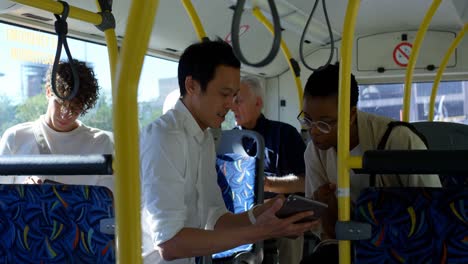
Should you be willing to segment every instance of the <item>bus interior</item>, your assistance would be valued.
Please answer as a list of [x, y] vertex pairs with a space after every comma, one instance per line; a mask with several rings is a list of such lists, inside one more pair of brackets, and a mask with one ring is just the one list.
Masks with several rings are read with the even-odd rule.
[[[260, 78], [265, 88], [264, 115], [270, 119], [289, 123], [301, 132], [307, 143], [310, 139], [296, 118], [302, 107], [303, 88], [310, 74], [323, 65], [339, 62], [341, 67], [340, 94], [339, 140], [342, 144], [338, 150], [340, 164], [338, 170], [339, 221], [350, 222], [349, 190], [349, 168], [362, 168], [362, 157], [349, 157], [349, 134], [346, 130], [349, 117], [349, 100], [346, 96], [349, 85], [349, 73], [353, 73], [359, 84], [359, 110], [409, 122], [433, 121], [468, 124], [468, 40], [463, 37], [468, 29], [468, 0], [351, 0], [347, 1], [333, 0], [205, 0], [119, 1], [105, 0], [89, 1], [67, 0], [69, 7], [67, 39], [73, 58], [85, 61], [94, 68], [101, 88], [99, 102], [81, 120], [91, 126], [113, 132], [115, 143], [113, 171], [117, 176], [114, 190], [117, 244], [116, 261], [120, 263], [141, 263], [141, 240], [139, 182], [138, 131], [171, 108], [180, 96], [177, 78], [178, 59], [186, 47], [205, 38], [214, 39], [219, 38], [231, 44], [242, 58], [241, 75], [253, 75]], [[13, 125], [37, 119], [46, 107], [43, 91], [47, 69], [54, 61], [57, 45], [54, 14], [63, 15], [64, 7], [60, 1], [48, 0], [0, 0], [0, 134]], [[339, 245], [340, 263], [351, 263], [354, 255], [350, 240], [343, 239]], [[236, 127], [234, 116], [230, 112], [222, 126], [223, 131]], [[460, 216], [464, 219], [465, 249], [468, 236], [466, 203]], [[439, 156], [431, 161], [445, 162]], [[452, 165], [463, 171], [463, 164]], [[67, 58], [66, 52], [62, 52], [62, 60]], [[467, 162], [461, 158], [456, 162]]]

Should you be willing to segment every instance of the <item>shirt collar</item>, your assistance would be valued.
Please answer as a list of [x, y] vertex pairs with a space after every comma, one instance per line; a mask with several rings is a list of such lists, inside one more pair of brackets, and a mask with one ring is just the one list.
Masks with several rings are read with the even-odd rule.
[[263, 114], [260, 114], [259, 119], [258, 117], [256, 125], [254, 129], [255, 130], [264, 130], [267, 124], [267, 120]]
[[[260, 114], [260, 115], [257, 120], [255, 127], [252, 129], [250, 130], [257, 131], [264, 131], [267, 124], [267, 120], [263, 114]], [[239, 129], [247, 129], [244, 127], [238, 126]]]
[[209, 133], [207, 130], [203, 131], [198, 124], [191, 113], [181, 100], [179, 99], [176, 104], [174, 108], [177, 111], [183, 114], [185, 118], [184, 121], [184, 126], [189, 134], [189, 135], [194, 136], [198, 143], [202, 143], [204, 141], [206, 132], [207, 133]]

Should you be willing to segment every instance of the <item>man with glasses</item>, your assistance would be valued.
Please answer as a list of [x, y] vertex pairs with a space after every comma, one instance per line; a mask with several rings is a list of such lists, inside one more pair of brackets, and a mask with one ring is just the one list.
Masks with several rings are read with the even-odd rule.
[[[264, 180], [265, 199], [271, 198], [278, 194], [286, 194], [299, 192], [304, 193], [304, 184], [305, 166], [303, 157], [305, 149], [305, 144], [297, 130], [292, 126], [286, 123], [269, 120], [262, 114], [264, 90], [258, 78], [251, 76], [242, 76], [241, 83], [239, 92], [235, 98], [232, 110], [235, 114], [236, 122], [240, 129], [247, 129], [255, 131], [263, 136], [265, 143], [265, 165], [264, 171], [267, 176]], [[265, 263], [269, 263], [268, 258], [272, 257], [267, 250], [269, 245], [272, 246], [270, 251], [276, 252], [276, 247], [279, 252], [279, 263], [283, 263], [298, 264], [302, 258], [303, 244], [303, 236], [296, 239], [281, 238], [277, 239], [271, 243], [265, 243]], [[249, 155], [255, 155], [257, 150], [253, 140], [249, 139], [244, 139], [244, 147]]]
[[[305, 85], [303, 110], [298, 117], [299, 122], [309, 131], [312, 140], [308, 145], [304, 156], [306, 165], [306, 182], [305, 187], [307, 196], [329, 204], [328, 214], [322, 216], [322, 238], [335, 238], [334, 228], [337, 218], [337, 205], [335, 193], [337, 180], [337, 135], [339, 72], [339, 65], [330, 65], [312, 73]], [[357, 110], [358, 94], [358, 85], [353, 75], [351, 75], [350, 108], [350, 155], [355, 156], [361, 156], [366, 151], [376, 149], [387, 128], [388, 124], [392, 119], [363, 112]], [[377, 186], [396, 186], [441, 187], [438, 175], [411, 175], [401, 178], [396, 175], [377, 178]], [[408, 128], [403, 126], [393, 128], [384, 149], [426, 149], [425, 145], [421, 139]], [[369, 187], [369, 175], [357, 176], [350, 170], [351, 190], [351, 200], [355, 202], [361, 189]]]
[[[96, 104], [99, 94], [99, 86], [93, 70], [84, 62], [73, 60], [79, 76], [80, 85], [76, 96], [69, 101], [64, 101], [53, 94], [51, 86], [51, 79], [52, 66], [48, 72], [46, 78], [45, 91], [48, 102], [46, 113], [37, 120], [16, 125], [6, 130], [0, 141], [0, 155], [26, 155], [49, 154], [77, 154], [81, 155], [98, 154], [113, 154], [113, 142], [111, 133], [109, 132], [87, 126], [79, 121], [78, 117], [83, 115]], [[49, 176], [45, 177], [31, 176], [1, 177], [1, 183], [43, 183], [46, 179], [69, 184], [103, 185], [112, 189], [113, 185], [112, 175], [106, 176]], [[57, 68], [56, 83], [57, 92], [64, 98], [73, 91], [73, 75], [69, 62], [60, 62]]]

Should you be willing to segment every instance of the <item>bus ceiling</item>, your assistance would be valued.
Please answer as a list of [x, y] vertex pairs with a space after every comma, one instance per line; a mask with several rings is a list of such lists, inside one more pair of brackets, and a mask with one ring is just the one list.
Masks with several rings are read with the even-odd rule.
[[[361, 82], [401, 82], [405, 75], [405, 56], [410, 50], [400, 45], [404, 42], [412, 42], [423, 18], [432, 0], [409, 1], [405, 0], [362, 0], [356, 26], [352, 70]], [[433, 79], [444, 55], [450, 44], [468, 20], [468, 0], [448, 0], [441, 3], [431, 22], [415, 68], [415, 81], [429, 80]], [[149, 46], [149, 53], [157, 56], [177, 58], [184, 48], [198, 39], [181, 1], [160, 1]], [[322, 6], [318, 5], [317, 9], [304, 35], [302, 43], [306, 62], [313, 68], [320, 67], [329, 60], [331, 38], [335, 43], [333, 62], [339, 59], [344, 16], [347, 2], [338, 0], [325, 0], [332, 29], [328, 29]], [[246, 0], [243, 15], [239, 23], [239, 41], [244, 56], [251, 62], [257, 62], [266, 57], [273, 42], [273, 36], [255, 17], [250, 11], [255, 7], [259, 8], [264, 16], [273, 23], [273, 16], [268, 1]], [[315, 2], [308, 0], [276, 0], [275, 2], [282, 29], [281, 36], [291, 51], [291, 56], [299, 61], [299, 50], [302, 33]], [[219, 37], [231, 43], [231, 24], [237, 0], [209, 1], [191, 1], [200, 18], [208, 37], [212, 39]], [[0, 20], [7, 22], [53, 32], [54, 17], [50, 13], [10, 1], [0, 0]], [[446, 74], [448, 79], [466, 79], [468, 70], [468, 45], [462, 45], [468, 41], [463, 39], [447, 65]], [[103, 33], [90, 24], [69, 18], [69, 36], [105, 43]], [[244, 65], [243, 71], [269, 77], [278, 76], [288, 70], [288, 61], [278, 53], [271, 63], [259, 68]], [[114, 1], [112, 11], [116, 19], [116, 35], [124, 37], [130, 1]], [[98, 11], [93, 1], [69, 0], [70, 5], [94, 12]], [[302, 69], [306, 71], [303, 75], [309, 74], [304, 65], [300, 63]]]

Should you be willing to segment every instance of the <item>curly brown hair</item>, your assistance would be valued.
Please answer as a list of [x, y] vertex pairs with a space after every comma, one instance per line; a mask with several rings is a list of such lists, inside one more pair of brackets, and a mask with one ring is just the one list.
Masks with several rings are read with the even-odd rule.
[[[73, 103], [81, 107], [81, 115], [84, 115], [90, 109], [94, 107], [99, 96], [99, 86], [93, 70], [87, 66], [85, 62], [73, 59], [73, 63], [78, 73], [80, 82], [79, 89], [75, 97], [72, 99]], [[64, 97], [71, 93], [73, 86], [73, 76], [71, 67], [69, 61], [60, 61], [57, 67], [56, 85], [57, 91], [61, 97]], [[52, 67], [51, 65], [46, 76], [46, 87], [51, 88]]]

